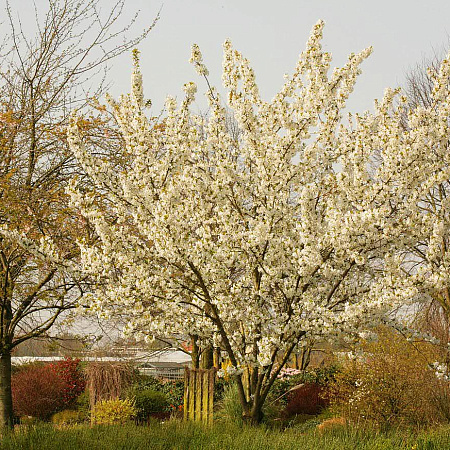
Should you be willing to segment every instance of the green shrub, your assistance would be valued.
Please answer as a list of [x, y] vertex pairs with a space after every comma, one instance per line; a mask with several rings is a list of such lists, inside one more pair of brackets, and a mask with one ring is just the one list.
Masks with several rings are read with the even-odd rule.
[[214, 403], [220, 402], [223, 399], [225, 390], [231, 383], [232, 382], [228, 380], [222, 377], [223, 378], [217, 378], [215, 382], [214, 389]]
[[135, 380], [129, 389], [134, 392], [140, 390], [142, 391], [145, 390], [162, 391], [165, 383], [158, 379], [152, 376], [142, 374], [138, 374]]
[[138, 420], [147, 420], [152, 413], [157, 413], [167, 411], [168, 405], [169, 405], [166, 397], [164, 393], [148, 389], [147, 390], [137, 391], [132, 395], [134, 401], [134, 405], [137, 411], [137, 416]]
[[91, 414], [91, 419], [94, 424], [103, 425], [123, 424], [133, 419], [137, 416], [137, 411], [134, 405], [130, 399], [113, 399], [109, 400], [104, 400], [97, 403], [93, 408]]
[[132, 398], [137, 392], [148, 390], [162, 392], [165, 396], [167, 400], [167, 404], [164, 412], [174, 412], [182, 410], [184, 394], [184, 380], [163, 381], [148, 375], [140, 375], [127, 392], [127, 397]]
[[56, 425], [70, 425], [75, 424], [82, 423], [88, 420], [89, 416], [85, 412], [80, 410], [75, 410], [68, 409], [55, 413], [51, 418], [51, 422]]
[[184, 397], [184, 380], [175, 380], [173, 381], [168, 381], [163, 384], [161, 392], [165, 394], [168, 402], [168, 406], [167, 411], [171, 412], [180, 411], [182, 410]]
[[281, 407], [286, 406], [287, 402], [287, 393], [293, 386], [301, 383], [301, 376], [297, 375], [296, 376], [276, 379], [273, 384], [269, 392], [266, 402], [269, 403], [277, 403]]
[[82, 412], [87, 416], [89, 415], [90, 411], [90, 405], [89, 390], [86, 388], [83, 393], [80, 394], [75, 401], [74, 405], [75, 409]]
[[329, 366], [315, 369], [308, 371], [304, 373], [301, 381], [305, 383], [316, 383], [325, 386], [334, 380], [337, 373], [339, 369], [336, 365], [331, 365]]

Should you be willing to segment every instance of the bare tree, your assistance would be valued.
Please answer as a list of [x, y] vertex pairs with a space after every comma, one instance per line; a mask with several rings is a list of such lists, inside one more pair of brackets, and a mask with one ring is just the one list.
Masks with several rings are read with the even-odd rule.
[[432, 56], [424, 59], [407, 72], [405, 78], [406, 80], [404, 89], [408, 98], [408, 102], [411, 108], [416, 108], [420, 106], [425, 107], [431, 107], [433, 103], [432, 95], [433, 85], [433, 76], [438, 73], [442, 61], [447, 51], [440, 51], [434, 50]]
[[[13, 427], [13, 414], [11, 388], [11, 350], [22, 342], [47, 333], [63, 313], [75, 307], [84, 292], [86, 280], [79, 279], [59, 265], [41, 261], [32, 250], [24, 248], [14, 237], [15, 232], [34, 242], [50, 237], [64, 260], [68, 262], [78, 257], [74, 239], [82, 235], [89, 236], [89, 230], [81, 219], [70, 212], [64, 189], [69, 177], [79, 171], [67, 146], [65, 128], [72, 108], [82, 109], [90, 99], [97, 99], [105, 92], [106, 68], [109, 61], [136, 46], [151, 30], [158, 17], [138, 37], [126, 38], [127, 34], [136, 22], [137, 16], [121, 28], [125, 0], [109, 3], [107, 13], [101, 13], [98, 0], [49, 0], [47, 11], [40, 11], [35, 7], [35, 34], [30, 36], [19, 15], [6, 0], [6, 23], [9, 27], [9, 34], [5, 36], [1, 48], [0, 85], [0, 221], [3, 230], [0, 236], [0, 426]], [[107, 124], [100, 116], [84, 118], [82, 124], [90, 138], [99, 141], [105, 141]], [[87, 83], [97, 79], [97, 87], [92, 90]]]

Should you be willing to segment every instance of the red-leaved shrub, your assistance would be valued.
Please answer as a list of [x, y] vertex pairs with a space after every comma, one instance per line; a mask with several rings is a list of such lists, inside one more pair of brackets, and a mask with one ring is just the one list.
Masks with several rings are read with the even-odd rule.
[[285, 418], [289, 418], [298, 414], [302, 414], [315, 415], [320, 413], [324, 408], [328, 406], [328, 401], [323, 397], [324, 387], [317, 383], [306, 383], [291, 392], [288, 397], [288, 401], [284, 411]]
[[55, 373], [62, 379], [65, 384], [65, 387], [62, 394], [65, 406], [70, 406], [80, 394], [84, 392], [86, 385], [86, 381], [80, 366], [80, 359], [66, 358], [64, 360], [53, 363], [50, 366]]
[[55, 412], [64, 407], [65, 401], [63, 396], [66, 386], [65, 382], [53, 369], [49, 364], [44, 366], [34, 366], [20, 371], [12, 376], [12, 386], [13, 408], [15, 416], [31, 416], [46, 420]]

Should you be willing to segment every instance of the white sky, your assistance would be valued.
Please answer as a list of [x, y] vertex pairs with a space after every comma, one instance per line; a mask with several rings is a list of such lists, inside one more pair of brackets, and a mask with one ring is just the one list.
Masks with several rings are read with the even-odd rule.
[[[221, 74], [222, 44], [227, 37], [231, 38], [234, 46], [248, 58], [255, 70], [262, 97], [269, 100], [281, 86], [284, 73], [291, 73], [299, 54], [303, 50], [311, 28], [320, 18], [326, 21], [323, 46], [334, 55], [333, 65], [342, 65], [350, 52], [357, 52], [372, 44], [375, 53], [363, 64], [363, 72], [349, 103], [349, 110], [357, 112], [372, 108], [373, 100], [381, 97], [385, 88], [402, 84], [406, 72], [425, 57], [431, 55], [434, 49], [440, 50], [447, 44], [450, 31], [450, 0], [444, 0], [277, 0], [163, 0], [127, 0], [124, 22], [138, 9], [142, 13], [135, 29], [137, 33], [150, 24], [162, 6], [161, 18], [149, 36], [140, 46], [146, 96], [152, 99], [155, 113], [163, 106], [165, 97], [169, 94], [181, 96], [181, 86], [189, 80], [199, 84], [199, 97], [205, 85], [188, 62], [191, 43], [198, 43], [210, 72], [211, 83], [220, 86]], [[109, 78], [113, 82], [111, 93], [116, 96], [129, 90], [131, 59], [127, 54], [113, 61]], [[24, 22], [33, 17], [32, 0], [9, 0]], [[105, 12], [115, 0], [98, 0]], [[48, 5], [48, 0], [35, 0], [39, 9]], [[205, 102], [199, 99], [198, 108], [205, 109]]]
[[[350, 52], [357, 52], [372, 44], [375, 53], [363, 64], [363, 71], [349, 105], [349, 110], [358, 111], [372, 108], [373, 100], [381, 97], [386, 87], [394, 87], [404, 82], [405, 73], [426, 56], [447, 44], [450, 31], [450, 0], [370, 0], [165, 0], [162, 8], [160, 21], [145, 42], [140, 45], [146, 96], [151, 98], [156, 109], [160, 108], [167, 94], [180, 95], [182, 84], [191, 80], [199, 83], [199, 92], [204, 92], [202, 83], [188, 62], [191, 43], [198, 43], [210, 72], [212, 84], [219, 85], [221, 77], [222, 44], [227, 37], [231, 38], [234, 46], [248, 58], [254, 68], [261, 93], [268, 101], [282, 85], [284, 73], [292, 71], [299, 53], [303, 50], [311, 28], [319, 18], [326, 21], [323, 44], [325, 49], [334, 55], [333, 65], [342, 65]], [[123, 58], [113, 66], [115, 83], [113, 94], [128, 90], [128, 58]], [[128, 0], [129, 10], [141, 9], [142, 18], [151, 21], [162, 3], [152, 0]]]

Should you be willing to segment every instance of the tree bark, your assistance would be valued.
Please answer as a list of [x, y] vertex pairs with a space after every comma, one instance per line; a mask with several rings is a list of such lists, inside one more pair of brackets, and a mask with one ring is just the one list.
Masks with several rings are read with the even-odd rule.
[[191, 337], [191, 342], [192, 348], [191, 352], [192, 366], [193, 369], [198, 369], [199, 367], [199, 361], [200, 357], [199, 348], [197, 344], [197, 336], [195, 335]]
[[0, 353], [0, 426], [3, 428], [13, 429], [13, 406], [12, 402], [11, 379], [11, 355], [9, 351], [4, 351]]
[[243, 420], [245, 424], [252, 425], [258, 425], [262, 422], [264, 415], [262, 409], [263, 404], [259, 402], [255, 403], [254, 401], [253, 403], [246, 413], [245, 411], [243, 415]]
[[214, 357], [213, 352], [214, 354], [214, 350], [212, 345], [207, 345], [203, 350], [201, 355], [200, 364], [200, 368], [203, 369], [211, 369], [214, 365], [213, 361]]
[[311, 353], [312, 349], [311, 347], [307, 347], [302, 349], [301, 360], [301, 365], [300, 370], [304, 372], [306, 370], [310, 363], [311, 357]]
[[218, 371], [221, 367], [221, 351], [219, 347], [214, 347], [213, 360], [213, 365]]

